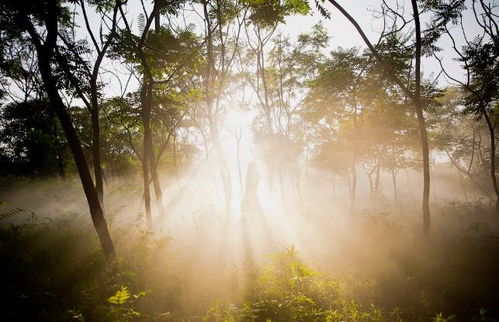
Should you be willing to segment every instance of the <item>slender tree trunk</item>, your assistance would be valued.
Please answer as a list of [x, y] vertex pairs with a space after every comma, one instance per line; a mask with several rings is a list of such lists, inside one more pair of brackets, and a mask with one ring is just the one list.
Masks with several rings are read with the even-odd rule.
[[413, 98], [417, 116], [420, 137], [422, 149], [423, 163], [423, 201], [422, 205], [423, 219], [423, 231], [425, 238], [428, 238], [430, 233], [430, 211], [429, 207], [430, 187], [430, 173], [429, 150], [426, 123], [423, 112], [423, 105], [421, 99], [421, 48], [422, 44], [421, 35], [421, 30], [417, 0], [411, 0], [414, 19], [416, 40], [415, 59], [415, 89], [414, 98]]
[[147, 229], [151, 232], [153, 228], [152, 224], [151, 203], [150, 198], [149, 173], [148, 162], [148, 158], [144, 152], [144, 154], [142, 162], [143, 178], [144, 190], [143, 196], [144, 194], [144, 200], [145, 212]]
[[369, 187], [370, 197], [372, 201], [374, 196], [373, 182], [372, 177], [372, 173], [366, 173], [367, 176], [369, 181]]
[[[158, 210], [160, 217], [164, 217], [166, 214], [163, 202], [163, 194], [159, 178], [157, 171], [157, 166], [156, 162], [151, 162], [151, 176], [155, 193]], [[150, 159], [154, 161], [154, 153], [151, 153]], [[150, 147], [149, 150], [152, 150], [152, 147]]]
[[496, 198], [496, 214], [499, 214], [499, 191], [497, 182], [496, 171], [496, 143], [494, 127], [488, 114], [485, 110], [483, 114], [486, 121], [489, 133], [490, 143], [490, 175]]
[[[100, 67], [113, 38], [115, 35], [117, 16], [119, 3], [116, 3], [113, 14], [111, 30], [105, 43], [100, 50], [95, 42], [95, 46], [98, 53], [97, 58], [95, 62], [90, 80], [90, 104], [91, 108], [90, 109], [92, 125], [92, 157], [94, 172], [96, 189], [102, 206], [104, 209], [104, 174], [102, 169], [101, 158], [100, 124], [99, 116], [100, 112], [98, 79]], [[87, 24], [88, 31], [92, 36], [92, 32], [88, 24]]]
[[218, 100], [216, 105], [214, 101], [215, 85], [215, 75], [216, 71], [214, 65], [215, 63], [213, 45], [212, 23], [210, 17], [208, 5], [208, 0], [202, 2], [207, 31], [207, 67], [205, 83], [205, 87], [206, 101], [209, 118], [210, 134], [213, 141], [216, 155], [218, 162], [218, 168], [224, 191], [227, 215], [231, 211], [232, 191], [230, 175], [221, 146], [218, 127], [217, 124], [215, 107], [218, 107]]
[[[154, 153], [152, 138], [152, 132], [147, 137], [147, 141], [149, 156], [149, 161], [150, 173], [155, 193], [156, 200], [156, 204], [158, 208], [159, 214], [162, 217], [166, 215], [163, 203], [163, 194], [159, 178], [157, 171], [157, 166], [156, 159]], [[161, 16], [159, 10], [155, 10], [154, 22], [155, 26], [155, 32], [159, 31], [161, 24]], [[149, 133], [150, 131], [150, 115], [152, 111], [152, 84], [150, 84], [148, 104], [151, 104], [148, 110], [149, 114], [148, 120], [149, 124]], [[151, 80], [148, 81], [151, 82]]]
[[397, 184], [396, 179], [396, 173], [395, 171], [391, 171], [393, 187], [394, 199], [395, 206], [397, 207], [399, 203], [398, 202]]
[[[356, 139], [357, 137], [354, 133], [353, 159], [352, 157], [352, 186], [351, 199], [351, 203], [350, 207], [351, 215], [354, 215], [356, 210], [356, 201], [357, 179], [357, 169], [356, 171], [357, 163], [357, 141]], [[357, 127], [357, 105], [355, 101], [354, 102], [353, 128], [355, 134]], [[351, 94], [354, 95], [356, 94]]]
[[464, 180], [463, 175], [459, 174], [459, 177], [462, 189], [463, 195], [466, 203], [467, 202], [469, 201], [469, 200], [467, 192], [466, 185]]
[[144, 128], [143, 145], [143, 155], [142, 166], [143, 174], [144, 196], [144, 201], [146, 221], [148, 230], [152, 231], [153, 227], [152, 223], [152, 219], [150, 191], [150, 182], [149, 165], [154, 161], [150, 158], [151, 154], [149, 150], [151, 147], [150, 141], [152, 140], [152, 135], [150, 125], [151, 104], [152, 86], [149, 81], [144, 78], [144, 83], [141, 92], [141, 105], [142, 103], [141, 115]]
[[268, 134], [273, 134], [273, 130], [271, 112], [271, 108], [269, 102], [269, 96], [266, 76], [265, 73], [265, 59], [263, 51], [263, 44], [262, 44], [258, 54], [259, 54], [260, 60], [259, 58], [260, 64], [260, 76], [262, 81], [264, 92], [264, 100], [266, 115], [267, 124], [268, 130], [267, 128]]
[[348, 191], [350, 194], [351, 196], [352, 190], [352, 182], [350, 173], [347, 170], [346, 175], [346, 180], [348, 184]]
[[63, 154], [60, 148], [61, 143], [60, 145], [59, 137], [57, 131], [57, 123], [55, 117], [54, 112], [52, 108], [49, 109], [51, 123], [53, 139], [56, 146], [56, 156], [58, 172], [60, 178], [64, 180], [66, 176], [64, 165], [64, 159]]
[[177, 157], [178, 159], [177, 152], [177, 136], [174, 132], [173, 137], [173, 142], [172, 146], [173, 150], [173, 160], [174, 172], [175, 178], [178, 184], [178, 162]]
[[92, 135], [92, 159], [95, 181], [95, 185], [98, 196], [102, 207], [104, 207], [103, 191], [104, 191], [103, 173], [101, 165], [100, 140], [100, 134], [99, 113], [98, 109], [95, 104], [91, 111]]
[[[356, 161], [354, 161], [352, 167], [352, 181], [351, 196], [351, 200], [350, 207], [351, 215], [353, 215], [355, 214], [356, 204], [357, 176], [356, 165]], [[356, 154], [355, 152], [354, 155]]]
[[380, 168], [380, 161], [378, 158], [376, 162], [376, 167], [375, 182], [374, 193], [376, 200], [378, 200], [381, 194], [381, 187]]

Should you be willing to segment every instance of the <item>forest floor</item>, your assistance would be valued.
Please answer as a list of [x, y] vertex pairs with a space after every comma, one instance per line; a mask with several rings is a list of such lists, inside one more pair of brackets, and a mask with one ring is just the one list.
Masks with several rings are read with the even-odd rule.
[[140, 187], [114, 186], [107, 199], [108, 219], [119, 258], [112, 266], [106, 265], [76, 180], [63, 184], [56, 180], [42, 182], [24, 181], [2, 187], [0, 212], [0, 280], [5, 295], [1, 302], [3, 321], [386, 321], [496, 321], [499, 316], [499, 222], [489, 205], [481, 200], [467, 202], [443, 201], [432, 205], [432, 228], [430, 240], [424, 241], [416, 208], [405, 209], [403, 216], [391, 211], [363, 210], [354, 218], [345, 218], [323, 211], [262, 218], [228, 217], [213, 214], [210, 207], [201, 208], [187, 219], [163, 219], [173, 225], [153, 234], [144, 231], [143, 218], [139, 217]]

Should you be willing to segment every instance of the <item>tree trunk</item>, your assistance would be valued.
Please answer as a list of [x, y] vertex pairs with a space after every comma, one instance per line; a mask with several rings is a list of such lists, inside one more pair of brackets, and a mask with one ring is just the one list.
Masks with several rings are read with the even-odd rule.
[[496, 170], [496, 147], [494, 126], [491, 121], [490, 117], [485, 110], [483, 113], [486, 121], [490, 139], [490, 174], [494, 190], [496, 197], [496, 214], [499, 214], [499, 191], [497, 183]]
[[398, 201], [397, 184], [396, 179], [396, 175], [395, 171], [391, 171], [392, 177], [393, 188], [394, 196], [394, 202], [397, 209], [398, 203], [399, 205]]
[[104, 186], [103, 177], [103, 173], [101, 165], [100, 140], [99, 112], [97, 102], [92, 108], [91, 112], [92, 128], [92, 157], [93, 165], [95, 180], [95, 185], [98, 196], [102, 207], [104, 208], [104, 204], [103, 191], [104, 191], [103, 184]]
[[207, 44], [207, 67], [205, 83], [205, 97], [207, 106], [210, 130], [210, 134], [213, 141], [219, 172], [223, 187], [227, 214], [231, 212], [231, 193], [232, 189], [231, 184], [230, 175], [220, 143], [219, 133], [216, 116], [217, 114], [213, 107], [218, 107], [218, 105], [214, 103], [215, 81], [214, 76], [217, 73], [214, 66], [215, 60], [213, 56], [213, 43], [212, 26], [208, 6], [208, 1], [206, 0], [202, 3], [204, 11], [204, 17], [206, 22], [207, 32], [207, 36], [206, 40]]
[[[156, 200], [157, 205], [159, 214], [160, 217], [164, 217], [166, 214], [165, 209], [163, 203], [163, 196], [162, 189], [160, 184], [159, 177], [157, 171], [157, 165], [155, 162], [151, 162], [151, 176], [155, 192]], [[152, 152], [150, 156], [150, 160], [154, 160], [154, 154], [152, 151], [152, 146], [148, 149]]]
[[459, 175], [460, 181], [463, 193], [463, 195], [466, 203], [467, 202], [469, 201], [467, 190], [466, 187], [466, 184], [462, 175], [460, 173]]
[[378, 200], [381, 194], [381, 184], [380, 179], [381, 181], [380, 174], [380, 159], [376, 160], [376, 167], [375, 180], [374, 195], [376, 199], [377, 200]]
[[356, 161], [354, 161], [352, 167], [352, 175], [351, 194], [350, 209], [352, 217], [355, 213], [356, 205], [356, 194], [357, 180]]
[[92, 180], [91, 174], [82, 149], [81, 144], [72, 123], [71, 118], [58, 92], [56, 79], [53, 77], [50, 65], [50, 54], [41, 48], [37, 48], [38, 58], [38, 63], [43, 82], [52, 105], [60, 121], [75, 160], [76, 164], [89, 207], [93, 224], [96, 230], [106, 258], [110, 261], [115, 255], [115, 251], [101, 205], [97, 191]]
[[115, 257], [115, 251], [105, 218], [103, 210], [100, 204], [97, 192], [93, 183], [80, 141], [75, 130], [69, 113], [59, 94], [57, 86], [57, 82], [52, 72], [51, 63], [51, 58], [54, 53], [57, 43], [58, 26], [59, 10], [55, 1], [52, 1], [47, 4], [47, 15], [44, 20], [46, 27], [46, 38], [44, 43], [40, 42], [40, 37], [31, 21], [28, 17], [19, 17], [30, 35], [33, 44], [37, 53], [39, 71], [48, 97], [60, 121], [62, 127], [75, 160], [89, 208], [93, 224], [97, 233], [107, 260], [110, 261]]
[[179, 180], [178, 173], [178, 162], [177, 157], [178, 159], [177, 152], [177, 136], [174, 132], [173, 137], [173, 142], [172, 146], [173, 152], [173, 161], [174, 173], [177, 184]]
[[60, 148], [60, 143], [57, 128], [57, 123], [55, 118], [54, 111], [51, 107], [49, 110], [51, 123], [53, 139], [56, 147], [56, 155], [58, 174], [60, 178], [64, 180], [66, 176], [64, 165], [64, 161], [63, 154]]
[[144, 79], [144, 83], [141, 92], [141, 103], [142, 107], [141, 111], [141, 115], [144, 128], [143, 145], [143, 155], [142, 166], [143, 174], [144, 196], [144, 201], [147, 230], [152, 231], [153, 227], [152, 222], [151, 203], [150, 198], [150, 189], [149, 166], [154, 161], [150, 159], [151, 154], [149, 150], [151, 146], [149, 142], [152, 138], [150, 123], [151, 105], [152, 85], [149, 81]]
[[[117, 2], [114, 8], [111, 31], [103, 47], [99, 51], [97, 44], [95, 44], [98, 53], [97, 57], [90, 80], [90, 85], [91, 97], [90, 97], [92, 128], [92, 156], [95, 180], [95, 184], [101, 205], [104, 210], [104, 175], [101, 164], [100, 131], [100, 124], [99, 115], [100, 111], [99, 98], [99, 92], [98, 79], [100, 67], [113, 38], [115, 34], [118, 9], [119, 3]], [[92, 31], [87, 23], [88, 32], [92, 35]]]
[[423, 112], [423, 106], [421, 100], [421, 47], [422, 43], [421, 36], [421, 30], [419, 16], [419, 11], [416, 0], [411, 0], [413, 12], [416, 36], [415, 61], [415, 91], [413, 99], [417, 115], [418, 125], [422, 149], [423, 163], [423, 201], [422, 205], [423, 217], [423, 231], [425, 238], [429, 238], [430, 228], [430, 211], [429, 207], [430, 185], [430, 175], [429, 152], [426, 124]]
[[367, 178], [368, 176], [369, 184], [369, 189], [371, 201], [373, 200], [374, 195], [373, 182], [372, 177], [372, 173], [370, 172], [366, 172]]
[[[357, 137], [358, 136], [354, 135], [353, 157], [352, 160], [352, 182], [351, 203], [350, 207], [351, 215], [355, 215], [356, 207], [356, 197], [357, 177], [357, 173], [356, 169], [357, 163]], [[355, 101], [354, 100], [353, 106], [354, 104], [353, 126], [354, 133], [356, 132], [357, 126], [357, 105]], [[351, 94], [354, 95], [356, 94]]]

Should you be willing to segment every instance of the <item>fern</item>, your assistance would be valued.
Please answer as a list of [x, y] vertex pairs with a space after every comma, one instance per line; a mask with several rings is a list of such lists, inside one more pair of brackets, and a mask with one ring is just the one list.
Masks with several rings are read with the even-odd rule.
[[121, 285], [120, 289], [112, 296], [109, 299], [108, 297], [108, 302], [112, 303], [113, 304], [125, 304], [128, 300], [130, 297], [130, 293], [127, 287], [128, 286]]

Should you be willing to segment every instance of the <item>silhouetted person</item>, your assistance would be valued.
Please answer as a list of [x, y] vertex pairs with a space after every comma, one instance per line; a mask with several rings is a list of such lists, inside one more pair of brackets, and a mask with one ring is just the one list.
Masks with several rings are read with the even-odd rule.
[[260, 178], [255, 162], [251, 162], [248, 167], [246, 176], [245, 189], [241, 207], [242, 208], [243, 218], [242, 222], [243, 226], [243, 238], [244, 248], [247, 256], [260, 255], [266, 254], [273, 245], [270, 228], [259, 199], [258, 190]]
[[244, 196], [242, 202], [242, 208], [243, 214], [248, 216], [261, 215], [262, 213], [262, 206], [261, 206], [258, 194], [258, 187], [260, 179], [256, 166], [256, 162], [251, 162], [248, 167], [248, 170], [246, 176], [246, 180]]

